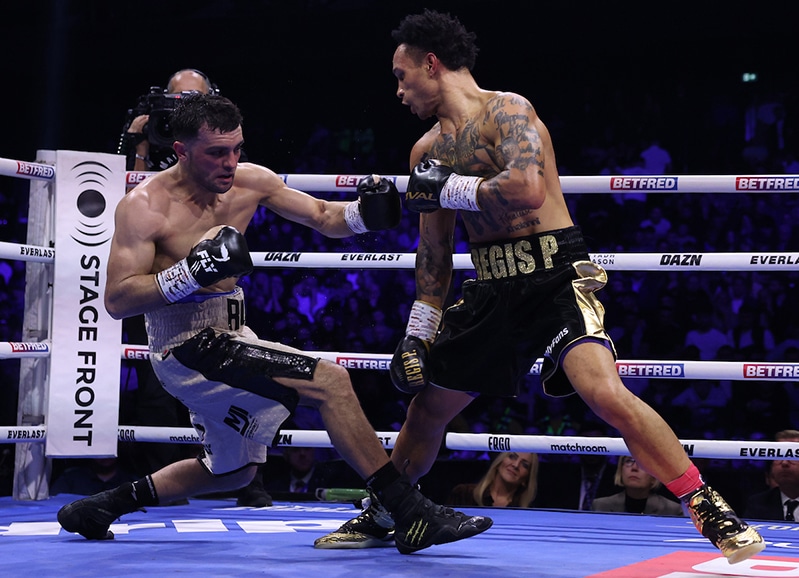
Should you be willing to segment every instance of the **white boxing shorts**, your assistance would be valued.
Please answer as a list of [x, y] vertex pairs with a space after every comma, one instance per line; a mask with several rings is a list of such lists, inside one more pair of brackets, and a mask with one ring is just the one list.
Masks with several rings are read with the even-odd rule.
[[230, 474], [252, 464], [263, 464], [266, 460], [268, 446], [272, 445], [280, 426], [295, 410], [299, 397], [297, 391], [275, 382], [274, 377], [290, 377], [311, 380], [318, 360], [305, 355], [299, 350], [277, 343], [260, 340], [245, 324], [243, 291], [238, 287], [233, 292], [222, 294], [196, 294], [145, 315], [151, 360], [154, 371], [166, 390], [188, 408], [192, 424], [200, 437], [204, 450], [198, 459], [214, 475]]

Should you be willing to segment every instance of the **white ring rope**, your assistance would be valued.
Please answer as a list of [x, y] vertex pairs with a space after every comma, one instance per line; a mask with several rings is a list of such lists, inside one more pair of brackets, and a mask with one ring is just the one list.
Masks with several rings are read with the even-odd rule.
[[46, 247], [5, 242], [0, 242], [0, 259], [9, 259], [33, 262], [50, 263], [54, 262], [55, 254], [55, 249]]
[[[741, 252], [725, 253], [612, 253], [590, 254], [591, 260], [609, 270], [638, 271], [663, 271], [686, 270], [711, 271], [795, 271], [799, 266], [799, 253], [780, 252], [747, 253]], [[299, 252], [250, 252], [255, 267], [284, 268], [386, 269], [409, 269], [415, 267], [416, 253], [342, 253], [320, 252], [311, 253]], [[454, 254], [453, 267], [460, 270], [474, 270], [470, 254]]]
[[55, 171], [54, 167], [48, 164], [28, 162], [8, 159], [0, 157], [0, 175], [33, 180], [42, 180], [53, 181], [55, 178]]
[[[694, 193], [799, 192], [799, 175], [656, 175], [563, 176], [559, 177], [563, 193], [621, 193], [636, 192], [673, 194], [679, 192]], [[280, 174], [288, 186], [308, 192], [355, 192], [357, 183], [363, 175], [309, 174]], [[131, 171], [127, 173], [126, 182], [128, 186], [133, 186], [155, 173]], [[409, 176], [384, 175], [395, 182], [398, 189], [403, 193], [407, 188]]]
[[[681, 270], [716, 271], [794, 271], [799, 265], [799, 254], [790, 252], [730, 252], [726, 253], [607, 253], [589, 254], [591, 260], [608, 270], [627, 271], [666, 271]], [[250, 252], [255, 267], [268, 268], [411, 269], [415, 267], [416, 253], [382, 253], [282, 252]], [[54, 263], [55, 248], [4, 242], [0, 242], [0, 259], [13, 259], [32, 262]], [[457, 270], [474, 270], [470, 254], [454, 254], [453, 267]]]
[[[674, 360], [617, 360], [616, 365], [621, 378], [656, 378], [702, 380], [762, 381], [760, 380], [793, 382], [799, 379], [799, 363], [781, 362], [758, 362]], [[386, 354], [321, 351], [312, 351], [313, 354], [350, 369], [358, 369], [387, 371], [393, 354]], [[50, 344], [47, 340], [40, 342], [0, 342], [0, 359], [46, 357], [50, 356]], [[123, 344], [121, 348], [121, 358], [125, 360], [145, 360], [150, 356], [147, 345]], [[543, 358], [538, 358], [529, 373], [533, 375], [540, 375]]]
[[40, 358], [45, 358], [50, 356], [51, 350], [51, 345], [49, 341], [42, 341], [40, 342], [0, 342], [0, 359]]
[[[445, 447], [450, 450], [485, 452], [515, 451], [545, 454], [558, 454], [629, 455], [629, 451], [622, 438], [597, 437], [450, 433], [445, 435]], [[750, 459], [754, 460], [799, 459], [799, 442], [742, 441], [732, 440], [699, 440], [689, 439], [680, 441], [688, 455], [692, 457], [719, 459]], [[194, 429], [186, 428], [143, 426], [119, 426], [117, 439], [122, 442], [137, 442], [199, 444], [201, 440]], [[277, 447], [304, 447], [333, 448], [328, 433], [322, 430], [281, 430], [277, 438]], [[46, 426], [0, 427], [0, 443], [44, 442], [46, 438]], [[393, 449], [399, 432], [374, 432], [386, 449]]]

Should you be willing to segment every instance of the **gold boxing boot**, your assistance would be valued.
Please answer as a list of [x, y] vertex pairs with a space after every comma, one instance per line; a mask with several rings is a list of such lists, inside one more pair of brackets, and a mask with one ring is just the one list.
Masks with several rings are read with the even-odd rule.
[[711, 541], [724, 555], [731, 565], [747, 559], [762, 551], [766, 547], [763, 539], [757, 531], [739, 518], [726, 502], [721, 495], [707, 485], [703, 486], [688, 496], [684, 500], [687, 506], [692, 520], [700, 533]]

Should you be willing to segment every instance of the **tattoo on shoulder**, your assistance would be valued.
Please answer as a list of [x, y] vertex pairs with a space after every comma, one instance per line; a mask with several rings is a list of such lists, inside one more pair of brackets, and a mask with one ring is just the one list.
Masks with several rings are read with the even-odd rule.
[[516, 169], [524, 170], [531, 164], [538, 167], [539, 172], [543, 173], [544, 165], [544, 156], [542, 139], [534, 122], [535, 114], [533, 107], [526, 99], [514, 94], [504, 94], [498, 96], [492, 110], [492, 114], [496, 128], [500, 135], [500, 144], [497, 150], [497, 155], [503, 159], [505, 167], [512, 163]]

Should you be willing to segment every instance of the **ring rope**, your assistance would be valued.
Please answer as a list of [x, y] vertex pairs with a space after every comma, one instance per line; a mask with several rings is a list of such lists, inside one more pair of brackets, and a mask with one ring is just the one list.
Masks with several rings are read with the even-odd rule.
[[54, 262], [55, 254], [55, 249], [41, 246], [21, 244], [0, 241], [0, 259], [11, 259], [23, 261], [46, 263], [50, 263]]
[[[620, 193], [631, 192], [664, 193], [687, 192], [691, 193], [792, 192], [799, 192], [799, 176], [774, 174], [770, 175], [653, 175], [639, 176], [619, 175], [597, 176], [560, 176], [563, 193]], [[362, 175], [317, 175], [281, 174], [288, 186], [310, 192], [355, 191], [357, 183]], [[55, 168], [48, 164], [15, 160], [0, 157], [0, 175], [30, 179], [36, 179], [52, 181], [55, 177]], [[125, 185], [134, 186], [155, 172], [127, 171]], [[394, 180], [399, 190], [406, 190], [409, 176], [385, 175], [390, 179]]]
[[[656, 360], [617, 360], [616, 365], [621, 378], [656, 378], [702, 380], [745, 380], [796, 381], [799, 377], [799, 363], [787, 362], [757, 362], [676, 360], [672, 361]], [[323, 359], [339, 364], [349, 369], [388, 370], [393, 354], [385, 354], [321, 351], [311, 352]], [[0, 342], [0, 359], [48, 357], [51, 351], [49, 340], [39, 342]], [[145, 360], [150, 356], [147, 345], [123, 344], [121, 348], [121, 355], [123, 360]], [[538, 358], [530, 370], [530, 375], [540, 375], [543, 358]]]
[[0, 157], [0, 175], [27, 179], [32, 180], [42, 180], [53, 181], [55, 178], [55, 168], [51, 165], [42, 163], [30, 162], [8, 159]]
[[[799, 253], [783, 252], [731, 252], [727, 253], [611, 253], [589, 254], [591, 260], [609, 270], [636, 271], [658, 271], [684, 269], [714, 271], [795, 271], [799, 262]], [[320, 252], [311, 253], [299, 252], [250, 252], [255, 267], [286, 268], [390, 269], [411, 269], [415, 267], [416, 253], [342, 253]], [[453, 254], [453, 269], [469, 270], [474, 268], [469, 254]]]
[[[799, 192], [799, 175], [653, 175], [559, 176], [563, 193], [626, 193], [630, 192], [663, 193], [671, 194], [681, 192], [694, 193]], [[363, 175], [317, 174], [281, 174], [280, 176], [288, 186], [309, 192], [355, 192], [358, 181]], [[129, 171], [126, 176], [127, 186], [136, 186], [154, 172]], [[400, 191], [406, 191], [409, 176], [383, 175], [387, 178], [393, 180]]]
[[[450, 450], [486, 452], [514, 451], [553, 454], [629, 455], [629, 450], [622, 438], [566, 436], [450, 433], [445, 434], [445, 447]], [[734, 440], [704, 440], [689, 439], [680, 441], [688, 456], [715, 459], [741, 459], [764, 460], [783, 459], [794, 460], [799, 459], [799, 442], [742, 441]], [[146, 426], [118, 426], [118, 442], [133, 442], [198, 444], [202, 441], [193, 428], [185, 428]], [[327, 432], [323, 430], [280, 430], [275, 446], [280, 447], [305, 447], [330, 448], [334, 447]], [[0, 426], [0, 443], [44, 442], [46, 438], [46, 426], [12, 427]], [[399, 431], [374, 432], [386, 449], [394, 448]]]
[[[681, 269], [689, 269], [707, 271], [795, 271], [799, 262], [799, 254], [790, 252], [730, 252], [726, 253], [605, 253], [589, 254], [591, 260], [608, 270], [629, 271], [659, 271]], [[359, 253], [305, 252], [250, 252], [255, 267], [274, 268], [409, 269], [415, 268], [416, 253]], [[32, 262], [54, 263], [55, 248], [4, 242], [0, 242], [0, 259], [13, 259]], [[474, 270], [470, 254], [454, 254], [453, 267], [457, 270]]]

